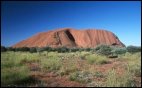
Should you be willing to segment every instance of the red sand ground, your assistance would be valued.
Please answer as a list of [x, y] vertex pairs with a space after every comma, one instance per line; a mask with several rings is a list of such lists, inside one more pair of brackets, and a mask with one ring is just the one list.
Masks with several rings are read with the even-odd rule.
[[[38, 63], [29, 63], [28, 65], [30, 68], [31, 69], [34, 71], [31, 72], [31, 76], [38, 80], [44, 81], [45, 83], [45, 85], [43, 86], [50, 87], [85, 87], [86, 85], [87, 84], [78, 83], [80, 82], [70, 81], [69, 79], [69, 75], [60, 76], [56, 74], [53, 72], [43, 72], [38, 69], [40, 69]], [[96, 71], [99, 72], [103, 72], [101, 73], [106, 74], [109, 70], [110, 69], [114, 68], [115, 69], [117, 74], [120, 75], [122, 75], [125, 70], [123, 67], [123, 63], [124, 64], [128, 63], [124, 61], [122, 62], [123, 61], [118, 61], [114, 59], [110, 59], [109, 62], [109, 63], [101, 65], [95, 65], [95, 64], [91, 66], [94, 66]], [[103, 77], [94, 77], [93, 79], [97, 81], [105, 82], [106, 79]], [[140, 86], [142, 85], [139, 85], [141, 81], [141, 77], [135, 77], [134, 79], [136, 80], [138, 84], [136, 85]], [[35, 86], [39, 86], [38, 83], [37, 85], [33, 85]], [[80, 63], [85, 63], [84, 61]], [[34, 70], [32, 69], [35, 69], [36, 67], [36, 70]], [[78, 66], [80, 66], [79, 64]]]

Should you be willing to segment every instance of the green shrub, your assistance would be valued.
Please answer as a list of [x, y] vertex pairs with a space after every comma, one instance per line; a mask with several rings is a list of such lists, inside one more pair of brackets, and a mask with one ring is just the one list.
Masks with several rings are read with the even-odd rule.
[[93, 75], [93, 74], [86, 71], [78, 71], [76, 72], [71, 74], [69, 78], [71, 81], [76, 81], [82, 83], [88, 83], [92, 81]]
[[95, 59], [99, 59], [94, 55], [88, 55], [90, 56], [86, 56], [87, 62], [90, 64], [95, 64], [93, 63], [97, 60]]
[[95, 48], [95, 52], [102, 55], [110, 55], [111, 54], [111, 50], [112, 50], [110, 46], [106, 45], [99, 45]]
[[89, 64], [95, 64], [93, 63], [98, 64], [103, 64], [107, 63], [107, 58], [105, 56], [101, 56], [92, 54], [93, 55], [90, 55], [86, 56], [86, 59]]
[[52, 51], [52, 48], [48, 46], [43, 48], [45, 48], [45, 51]]
[[7, 51], [9, 52], [2, 53], [1, 58], [1, 67], [3, 68], [4, 67], [8, 67], [8, 68], [12, 67], [16, 67], [20, 66], [24, 64], [23, 62], [38, 62], [40, 59], [41, 58], [43, 57], [41, 56], [40, 55], [36, 53], [32, 53], [32, 54], [28, 52], [17, 52]]
[[49, 52], [48, 55], [49, 59], [52, 58], [57, 59], [58, 58], [58, 54], [60, 53], [57, 52]]
[[132, 53], [141, 52], [141, 47], [135, 46], [128, 46], [127, 49], [128, 52]]
[[130, 71], [131, 73], [132, 74], [133, 74], [138, 77], [141, 77], [141, 65], [140, 64], [130, 63], [129, 63], [126, 68], [126, 70]]
[[9, 52], [11, 53], [7, 52], [4, 54], [2, 54], [1, 58], [2, 56], [1, 61], [1, 67], [4, 68], [17, 67], [23, 65], [19, 63], [22, 61], [23, 57], [22, 57], [18, 54], [14, 54], [14, 52]]
[[18, 47], [20, 48], [15, 48], [15, 51], [30, 51], [30, 48], [26, 47]]
[[4, 86], [10, 86], [14, 85], [21, 84], [24, 86], [24, 83], [25, 85], [28, 78], [29, 80], [30, 75], [29, 77], [30, 74], [28, 73], [30, 73], [27, 67], [25, 66], [19, 66], [19, 67], [5, 68], [1, 69], [1, 85]]
[[112, 53], [117, 55], [120, 54], [125, 54], [126, 52], [126, 48], [124, 47], [125, 48], [117, 47], [113, 47], [112, 49]]
[[86, 50], [83, 48], [79, 48], [79, 50], [80, 52]]
[[43, 47], [36, 47], [37, 52], [41, 52], [45, 51], [45, 48]]
[[74, 52], [79, 51], [79, 48], [77, 48], [73, 47], [75, 48], [70, 48], [70, 52]]
[[21, 51], [30, 51], [30, 48], [28, 47], [23, 47], [22, 46]]
[[95, 72], [95, 76], [98, 77], [102, 77], [100, 78], [104, 77], [103, 73], [101, 72], [97, 72], [99, 71]]
[[55, 50], [52, 48], [48, 46], [44, 47], [39, 47], [35, 48], [37, 49], [37, 52], [50, 51], [56, 51], [56, 48]]
[[60, 54], [61, 53], [69, 52], [69, 49], [66, 47], [61, 47], [57, 48], [57, 50]]
[[86, 51], [82, 51], [79, 55], [82, 60], [86, 59], [85, 58], [85, 56], [92, 54], [91, 53]]
[[129, 71], [124, 72], [124, 74], [120, 75], [117, 74], [114, 69], [113, 69], [109, 71], [106, 78], [107, 80], [106, 81], [106, 85], [104, 86], [109, 87], [135, 87], [136, 85], [134, 80], [131, 74], [130, 72], [129, 74]]
[[32, 54], [23, 55], [23, 60], [22, 58], [21, 63], [25, 62], [29, 63], [34, 62], [39, 62], [40, 61], [40, 57], [42, 57], [36, 53]]
[[91, 51], [93, 49], [90, 48], [86, 48], [85, 51]]
[[15, 51], [15, 48], [11, 47], [7, 47], [7, 51]]
[[85, 86], [90, 87], [105, 87], [103, 84], [103, 82], [97, 81], [92, 81], [91, 83], [87, 83], [87, 85]]
[[3, 46], [1, 46], [1, 52], [6, 52], [8, 50]]
[[30, 53], [34, 53], [38, 51], [37, 50], [36, 47], [32, 47], [31, 49], [30, 47]]
[[9, 59], [7, 60], [3, 60], [1, 64], [1, 67], [6, 68], [4, 67], [8, 68], [13, 67], [21, 66], [20, 62], [21, 60], [16, 59], [16, 61], [13, 59]]
[[134, 54], [127, 52], [123, 55], [121, 55], [121, 58], [123, 58], [123, 60], [127, 60], [128, 62], [132, 61], [138, 63], [136, 62], [140, 62], [141, 58], [141, 53], [140, 52], [136, 53], [132, 53]]
[[45, 72], [46, 70], [49, 71], [55, 71], [59, 70], [62, 64], [61, 65], [61, 60], [57, 58], [53, 58], [51, 57], [48, 59], [42, 59], [41, 62], [41, 66]]
[[73, 72], [78, 71], [77, 65], [77, 61], [76, 61], [73, 59], [66, 59], [66, 62], [65, 59], [62, 63], [62, 66], [59, 72], [60, 75], [68, 75]]

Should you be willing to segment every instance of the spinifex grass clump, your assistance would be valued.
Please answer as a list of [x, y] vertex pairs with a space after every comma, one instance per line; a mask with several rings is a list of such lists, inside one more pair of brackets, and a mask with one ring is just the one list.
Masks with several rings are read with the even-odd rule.
[[30, 72], [28, 68], [28, 67], [23, 64], [21, 64], [21, 63], [24, 58], [21, 56], [23, 56], [22, 53], [18, 52], [20, 53], [8, 52], [4, 52], [6, 53], [2, 53], [1, 60], [1, 85], [4, 86], [12, 86], [19, 85], [23, 85], [23, 86], [29, 82], [30, 76]]
[[133, 74], [136, 76], [140, 77], [141, 75], [141, 60], [140, 62], [141, 58], [141, 53], [129, 54], [131, 53], [126, 53], [123, 57], [124, 60], [128, 60], [126, 61], [128, 62], [125, 68], [127, 69], [125, 70], [128, 70]]
[[61, 59], [53, 57], [49, 57], [51, 58], [46, 58], [41, 60], [41, 66], [43, 70], [44, 71], [46, 72], [47, 71], [51, 72], [49, 71], [55, 71], [59, 70], [62, 64], [61, 63]]
[[61, 76], [64, 75], [69, 75], [71, 73], [75, 72], [79, 70], [77, 67], [77, 60], [75, 59], [64, 59], [62, 62], [62, 66], [59, 72]]
[[18, 66], [18, 67], [4, 68], [1, 69], [1, 85], [4, 86], [9, 86], [20, 85], [20, 84], [24, 86], [28, 83], [26, 82], [29, 81], [30, 77], [30, 72], [28, 68], [26, 67], [28, 66]]
[[103, 64], [107, 63], [107, 58], [104, 56], [97, 55], [95, 54], [91, 54], [93, 55], [89, 55], [85, 57], [88, 63], [91, 64]]
[[86, 71], [76, 71], [76, 72], [71, 74], [69, 78], [71, 81], [76, 81], [82, 83], [87, 83], [92, 81], [93, 75], [93, 74]]
[[108, 87], [135, 87], [136, 86], [135, 82], [133, 78], [133, 76], [130, 72], [126, 70], [122, 75], [118, 75], [114, 69], [113, 69], [109, 71], [108, 72], [106, 79], [107, 79], [106, 82], [105, 86]]

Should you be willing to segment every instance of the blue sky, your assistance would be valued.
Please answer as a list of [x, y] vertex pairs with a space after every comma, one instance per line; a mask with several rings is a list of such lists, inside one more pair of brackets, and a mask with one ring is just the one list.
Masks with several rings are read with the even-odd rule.
[[43, 32], [59, 28], [69, 27], [74, 28], [79, 30], [82, 29], [94, 28], [99, 29], [104, 29], [112, 32], [118, 36], [121, 42], [122, 41], [126, 46], [130, 45], [134, 45], [139, 46], [141, 45], [141, 2], [139, 1], [99, 1], [70, 1], [64, 2], [66, 1], [58, 1], [54, 2], [48, 1], [19, 1], [21, 2], [15, 1], [9, 1], [5, 2], [3, 1], [1, 5], [1, 45], [8, 46], [14, 45], [16, 43], [20, 41], [28, 38], [34, 35], [39, 32]]

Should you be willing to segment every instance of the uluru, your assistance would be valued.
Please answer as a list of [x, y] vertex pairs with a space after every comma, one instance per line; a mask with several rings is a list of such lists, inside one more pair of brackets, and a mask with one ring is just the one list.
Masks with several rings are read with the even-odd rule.
[[47, 46], [55, 48], [57, 47], [61, 47], [63, 46], [71, 48], [71, 47], [86, 48], [93, 48], [97, 46], [98, 45], [102, 44], [118, 46], [123, 47], [125, 46], [114, 33], [111, 32], [106, 30], [95, 29], [91, 29], [79, 30], [71, 28], [62, 28], [58, 29], [45, 32], [38, 33], [35, 35], [16, 44], [11, 47], [17, 48], [20, 47], [45, 47]]

